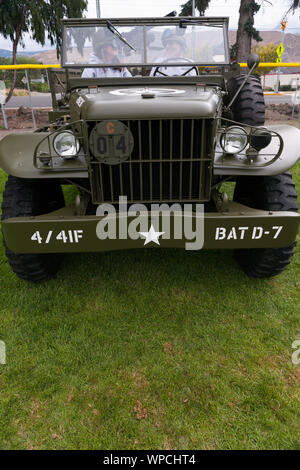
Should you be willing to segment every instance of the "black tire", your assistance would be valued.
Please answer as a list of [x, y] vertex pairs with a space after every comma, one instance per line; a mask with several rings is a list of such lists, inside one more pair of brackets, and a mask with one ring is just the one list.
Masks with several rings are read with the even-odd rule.
[[[35, 182], [10, 176], [9, 175], [3, 195], [2, 212], [1, 221], [13, 217], [34, 216], [45, 214], [61, 208], [65, 205], [61, 185], [55, 182]], [[7, 246], [3, 235], [3, 240], [8, 261], [12, 269], [19, 277], [28, 281], [37, 282], [47, 280], [55, 276], [61, 262], [62, 255], [58, 254], [17, 254], [11, 251]]]
[[[249, 76], [246, 82], [236, 98], [232, 106], [233, 120], [246, 124], [253, 125], [263, 125], [265, 120], [265, 102], [262, 87], [259, 79], [253, 76]], [[227, 85], [228, 95], [225, 103], [229, 104], [230, 101], [234, 96], [239, 87], [245, 78], [245, 73], [229, 78]]]
[[[233, 197], [234, 201], [238, 202], [253, 208], [271, 211], [290, 211], [297, 212], [298, 208], [297, 199], [297, 194], [291, 173], [287, 172], [281, 175], [261, 177], [238, 177]], [[296, 242], [289, 246], [281, 248], [252, 249], [238, 250], [235, 251], [235, 256], [238, 262], [246, 274], [251, 277], [262, 278], [266, 278], [278, 275], [288, 266], [294, 253], [294, 249]]]

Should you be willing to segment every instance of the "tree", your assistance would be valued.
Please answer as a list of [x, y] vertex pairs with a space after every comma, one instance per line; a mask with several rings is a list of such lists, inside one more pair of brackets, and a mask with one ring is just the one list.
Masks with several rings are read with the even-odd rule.
[[[203, 16], [205, 11], [208, 7], [210, 2], [210, 0], [195, 0], [195, 7], [199, 12], [200, 16]], [[188, 0], [185, 4], [181, 5], [181, 11], [179, 15], [180, 16], [191, 16], [192, 14], [192, 0]]]
[[251, 44], [252, 38], [258, 41], [262, 41], [258, 31], [254, 27], [254, 15], [260, 10], [260, 5], [254, 0], [241, 0], [239, 12], [239, 19], [238, 26], [236, 43], [235, 48], [236, 46], [237, 62], [246, 62], [248, 57], [251, 52]]
[[292, 11], [293, 11], [293, 14], [297, 8], [300, 8], [300, 0], [290, 0], [290, 5], [286, 13], [286, 15]]
[[[265, 45], [260, 45], [260, 46], [257, 44], [252, 48], [252, 52], [256, 53], [259, 55], [261, 63], [262, 62], [275, 63], [277, 58], [277, 54], [276, 50], [278, 46], [277, 47], [274, 43], [270, 43]], [[267, 67], [259, 68], [254, 72], [257, 74], [263, 76], [263, 87], [265, 87], [265, 76], [272, 70], [276, 68], [276, 66], [274, 67]]]
[[[252, 38], [259, 42], [263, 39], [259, 36], [259, 32], [254, 27], [254, 14], [260, 9], [260, 5], [254, 0], [241, 0], [239, 14], [239, 19], [236, 43], [232, 46], [231, 51], [232, 55], [234, 55], [235, 60], [245, 62], [251, 51], [251, 42]], [[204, 15], [205, 10], [209, 7], [210, 0], [195, 0], [195, 5], [201, 16]], [[180, 15], [185, 16], [192, 15], [192, 0], [188, 0], [185, 4], [181, 6], [181, 10]], [[300, 0], [292, 0], [295, 2], [300, 2]], [[266, 0], [258, 0], [261, 1], [268, 1]]]
[[[239, 62], [245, 62], [250, 54], [251, 48], [251, 40], [254, 39], [257, 41], [262, 41], [258, 31], [254, 27], [254, 16], [259, 10], [261, 5], [257, 1], [253, 0], [241, 0], [239, 13], [240, 13], [238, 26], [237, 37], [236, 43], [232, 46], [232, 50], [236, 55], [236, 60]], [[285, 14], [285, 18], [292, 10], [294, 14], [294, 11], [298, 8], [300, 8], [300, 0], [290, 0], [290, 6]], [[260, 3], [266, 2], [272, 4], [269, 0], [259, 0]]]
[[[4, 38], [9, 38], [12, 42], [12, 63], [16, 65], [16, 60], [18, 45], [21, 44], [24, 48], [24, 41], [22, 35], [25, 33], [30, 33], [33, 39], [39, 44], [44, 45], [46, 38], [50, 41], [52, 45], [56, 44], [58, 57], [61, 43], [61, 19], [65, 17], [82, 17], [82, 13], [87, 9], [87, 0], [0, 0], [0, 31]], [[10, 90], [6, 99], [7, 103], [11, 97], [16, 83], [17, 73], [15, 69]]]
[[[240, 5], [238, 26], [236, 43], [231, 48], [231, 55], [237, 62], [245, 62], [251, 52], [251, 42], [253, 38], [257, 41], [262, 41], [262, 39], [254, 26], [254, 16], [259, 10], [261, 5], [257, 2], [264, 3], [262, 2], [272, 3], [267, 0], [241, 0]], [[205, 10], [209, 7], [210, 0], [195, 0], [195, 7], [203, 17]], [[185, 4], [181, 5], [181, 9], [180, 16], [188, 16], [192, 14], [192, 0], [188, 0]], [[300, 0], [290, 0], [290, 4], [286, 13], [285, 14], [285, 18], [292, 10], [293, 14], [297, 8], [300, 8]]]

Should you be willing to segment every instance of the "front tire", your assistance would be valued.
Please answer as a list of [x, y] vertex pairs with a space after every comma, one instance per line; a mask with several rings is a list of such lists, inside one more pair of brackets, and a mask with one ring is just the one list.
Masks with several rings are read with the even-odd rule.
[[[24, 217], [42, 215], [53, 211], [59, 209], [64, 206], [64, 199], [62, 190], [60, 184], [53, 182], [34, 182], [9, 175], [3, 195], [2, 212], [1, 220], [16, 217]], [[19, 278], [29, 281], [36, 282], [47, 280], [55, 276], [60, 265], [62, 256], [57, 254], [16, 254], [8, 248], [3, 235], [3, 240], [8, 261], [12, 269]]]
[[[290, 211], [297, 212], [298, 208], [297, 199], [297, 194], [291, 173], [287, 172], [281, 175], [261, 177], [238, 177], [233, 198], [235, 201], [253, 208], [270, 211]], [[238, 262], [246, 274], [251, 277], [262, 278], [267, 278], [275, 276], [281, 273], [289, 264], [294, 253], [294, 248], [297, 242], [286, 247], [280, 248], [252, 249], [236, 250], [235, 255]]]

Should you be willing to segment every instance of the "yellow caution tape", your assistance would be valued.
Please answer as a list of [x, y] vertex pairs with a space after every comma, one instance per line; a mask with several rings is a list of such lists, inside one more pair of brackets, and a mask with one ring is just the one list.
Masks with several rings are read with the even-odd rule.
[[[17, 69], [15, 70], [22, 69], [38, 69], [57, 68], [61, 68], [61, 64], [44, 64], [46, 65], [40, 64], [19, 64], [15, 65], [0, 65], [0, 70], [12, 70]], [[260, 63], [258, 67], [258, 68], [263, 67], [300, 67], [300, 63], [278, 63], [274, 62], [276, 63]], [[242, 67], [247, 67], [247, 63], [240, 63], [239, 65]], [[218, 67], [218, 64], [214, 64], [216, 65], [211, 65], [211, 67]], [[204, 65], [203, 65], [203, 67], [208, 67]]]
[[0, 65], [0, 69], [6, 70], [23, 69], [37, 69], [56, 68], [61, 68], [61, 65], [57, 64], [49, 64], [45, 65], [41, 64], [17, 64], [15, 65]]

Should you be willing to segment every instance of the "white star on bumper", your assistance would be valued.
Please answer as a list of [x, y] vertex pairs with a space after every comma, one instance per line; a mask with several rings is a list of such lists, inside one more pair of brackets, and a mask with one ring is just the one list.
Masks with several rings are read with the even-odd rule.
[[166, 232], [156, 232], [152, 224], [151, 225], [150, 230], [147, 232], [139, 232], [144, 238], [145, 236], [145, 241], [144, 246], [152, 241], [157, 244], [160, 245], [158, 238]]

